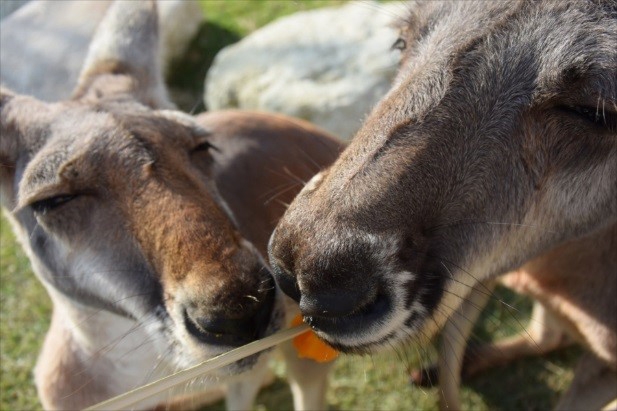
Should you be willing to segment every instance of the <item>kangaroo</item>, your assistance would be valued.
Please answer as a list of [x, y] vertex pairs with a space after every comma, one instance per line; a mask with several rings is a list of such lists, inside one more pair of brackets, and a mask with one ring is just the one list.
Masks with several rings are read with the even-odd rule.
[[[341, 151], [338, 141], [308, 123], [276, 115], [242, 112], [212, 112], [193, 117], [176, 110], [167, 97], [159, 63], [156, 2], [130, 0], [112, 4], [93, 39], [72, 99], [50, 104], [0, 88], [0, 173], [1, 201], [16, 234], [53, 303], [53, 317], [34, 373], [41, 404], [47, 409], [82, 409], [177, 370], [197, 363], [270, 334], [288, 324], [288, 316], [298, 312], [297, 306], [279, 292], [264, 260], [268, 239], [285, 206], [298, 190], [300, 180], [307, 180], [320, 168], [331, 163]], [[207, 387], [227, 382], [226, 398], [228, 409], [249, 409], [266, 375], [267, 354], [257, 354], [233, 364], [204, 379], [138, 404], [138, 408], [167, 407], [195, 408], [208, 399]], [[283, 347], [296, 409], [323, 409], [328, 365], [298, 358], [290, 343]], [[268, 199], [279, 193], [275, 202]]]
[[[312, 178], [288, 208], [269, 242], [269, 256], [275, 278], [283, 291], [298, 302], [304, 318], [322, 339], [342, 351], [364, 353], [411, 339], [424, 344], [444, 326], [452, 346], [443, 350], [441, 363], [459, 371], [466, 338], [478, 309], [490, 294], [492, 283], [499, 279], [519, 291], [531, 295], [538, 303], [533, 316], [547, 320], [533, 326], [529, 336], [542, 338], [538, 345], [519, 337], [502, 344], [478, 368], [534, 351], [543, 352], [564, 343], [563, 333], [588, 348], [575, 373], [574, 381], [557, 408], [600, 408], [617, 398], [617, 77], [617, 3], [586, 0], [547, 2], [519, 0], [508, 2], [464, 1], [414, 2], [400, 25], [402, 35], [393, 46], [402, 50], [401, 64], [393, 85], [334, 164]], [[459, 409], [456, 380], [443, 392], [442, 408]]]

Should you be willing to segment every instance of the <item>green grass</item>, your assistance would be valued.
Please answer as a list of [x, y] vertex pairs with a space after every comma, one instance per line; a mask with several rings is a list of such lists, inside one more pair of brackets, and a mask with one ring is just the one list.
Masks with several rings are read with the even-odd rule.
[[[27, 259], [14, 239], [6, 219], [2, 216], [0, 223], [0, 410], [40, 409], [33, 383], [32, 370], [44, 338], [50, 315], [50, 303], [43, 288], [31, 272]], [[433, 347], [410, 347], [399, 347], [396, 352], [382, 353], [369, 357], [346, 356], [338, 359], [333, 372], [327, 398], [331, 410], [432, 410], [437, 408], [437, 389], [422, 389], [409, 386], [407, 369], [434, 358], [435, 354]], [[184, 58], [173, 64], [168, 80], [183, 109], [200, 111], [203, 78], [216, 52], [225, 46], [237, 41], [252, 31], [283, 15], [326, 5], [341, 4], [342, 0], [326, 1], [315, 0], [303, 1], [229, 1], [207, 0], [201, 2], [207, 18]], [[537, 410], [550, 408], [572, 378], [572, 366], [579, 353], [578, 349], [570, 349], [542, 358], [527, 359], [505, 367], [492, 370], [465, 383], [461, 390], [465, 409], [482, 410]], [[499, 297], [521, 311], [516, 313], [496, 301], [492, 301], [474, 333], [480, 339], [487, 340], [514, 333], [527, 321], [531, 305], [528, 300], [505, 290], [499, 290]], [[278, 361], [274, 365], [279, 379], [259, 395], [255, 410], [291, 409], [291, 393], [284, 381], [284, 366]], [[207, 410], [225, 409], [220, 402]]]
[[15, 241], [6, 218], [3, 215], [0, 219], [0, 362], [1, 366], [0, 381], [0, 410], [20, 410], [40, 408], [33, 382], [32, 371], [49, 322], [51, 304], [42, 286], [31, 271], [27, 259], [19, 246]]

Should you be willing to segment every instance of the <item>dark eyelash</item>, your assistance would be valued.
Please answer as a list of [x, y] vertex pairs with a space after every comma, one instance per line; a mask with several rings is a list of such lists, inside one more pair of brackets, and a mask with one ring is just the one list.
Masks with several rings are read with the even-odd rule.
[[392, 44], [391, 49], [393, 50], [397, 50], [404, 51], [407, 45], [406, 42], [403, 38], [399, 38]]
[[192, 152], [197, 153], [195, 152], [207, 151], [212, 150], [219, 151], [218, 148], [209, 142], [208, 141], [204, 141], [192, 149]]
[[60, 195], [45, 199], [34, 202], [35, 203], [30, 204], [31, 209], [36, 213], [41, 214], [45, 214], [52, 210], [56, 209], [74, 199], [77, 195]]
[[560, 107], [564, 111], [597, 125], [606, 127], [612, 130], [617, 129], [617, 115], [612, 112], [608, 112], [600, 110], [594, 107], [586, 106], [573, 106], [565, 105]]

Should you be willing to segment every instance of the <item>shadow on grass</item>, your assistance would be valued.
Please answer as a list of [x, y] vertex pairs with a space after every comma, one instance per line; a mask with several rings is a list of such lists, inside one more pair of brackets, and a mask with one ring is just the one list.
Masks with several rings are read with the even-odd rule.
[[198, 113], [205, 110], [203, 101], [204, 83], [206, 74], [218, 52], [225, 47], [240, 40], [240, 34], [212, 22], [204, 22], [200, 27], [198, 32], [189, 45], [185, 54], [180, 58], [173, 61], [168, 69], [167, 82], [176, 103], [180, 109], [187, 112]]
[[510, 289], [502, 287], [497, 287], [484, 310], [483, 310], [479, 320], [474, 328], [472, 339], [476, 342], [480, 341], [484, 342], [498, 339], [515, 334], [522, 331], [527, 327], [532, 312], [533, 302], [530, 298], [514, 292]]
[[531, 411], [552, 409], [569, 384], [572, 378], [572, 365], [581, 354], [581, 349], [577, 347], [560, 350], [542, 357], [535, 357], [522, 359], [501, 367], [497, 367], [467, 381], [463, 385], [479, 394], [490, 410], [527, 410]]
[[[476, 393], [491, 410], [541, 410], [552, 409], [560, 396], [572, 380], [572, 366], [581, 352], [580, 348], [573, 347], [560, 350], [544, 356], [523, 358], [489, 370], [464, 382], [464, 387]], [[473, 332], [472, 344], [493, 341], [522, 332], [528, 327], [534, 301], [529, 298], [499, 286], [483, 312]]]
[[[293, 410], [293, 401], [289, 386], [286, 380], [277, 377], [271, 385], [261, 390], [256, 399], [254, 409], [257, 410]], [[224, 400], [203, 408], [199, 411], [226, 411]]]
[[[255, 404], [253, 409], [259, 411], [263, 410], [274, 411], [278, 410], [283, 411], [293, 410], [293, 399], [287, 380], [278, 377], [271, 385], [261, 390], [256, 399]], [[225, 401], [220, 401], [215, 404], [202, 408], [200, 411], [226, 411], [225, 405]], [[330, 404], [326, 407], [330, 411], [343, 411], [341, 408], [335, 405]]]

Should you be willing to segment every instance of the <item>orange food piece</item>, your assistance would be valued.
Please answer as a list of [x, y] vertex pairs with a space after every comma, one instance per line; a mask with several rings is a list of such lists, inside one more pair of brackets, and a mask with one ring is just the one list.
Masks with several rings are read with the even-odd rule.
[[[318, 338], [316, 334], [312, 331], [307, 331], [293, 339], [292, 344], [296, 349], [300, 358], [305, 358], [313, 360], [320, 363], [332, 361], [337, 358], [339, 353], [325, 342]], [[302, 324], [303, 322], [301, 315], [297, 315], [292, 321], [291, 325], [294, 326]]]

